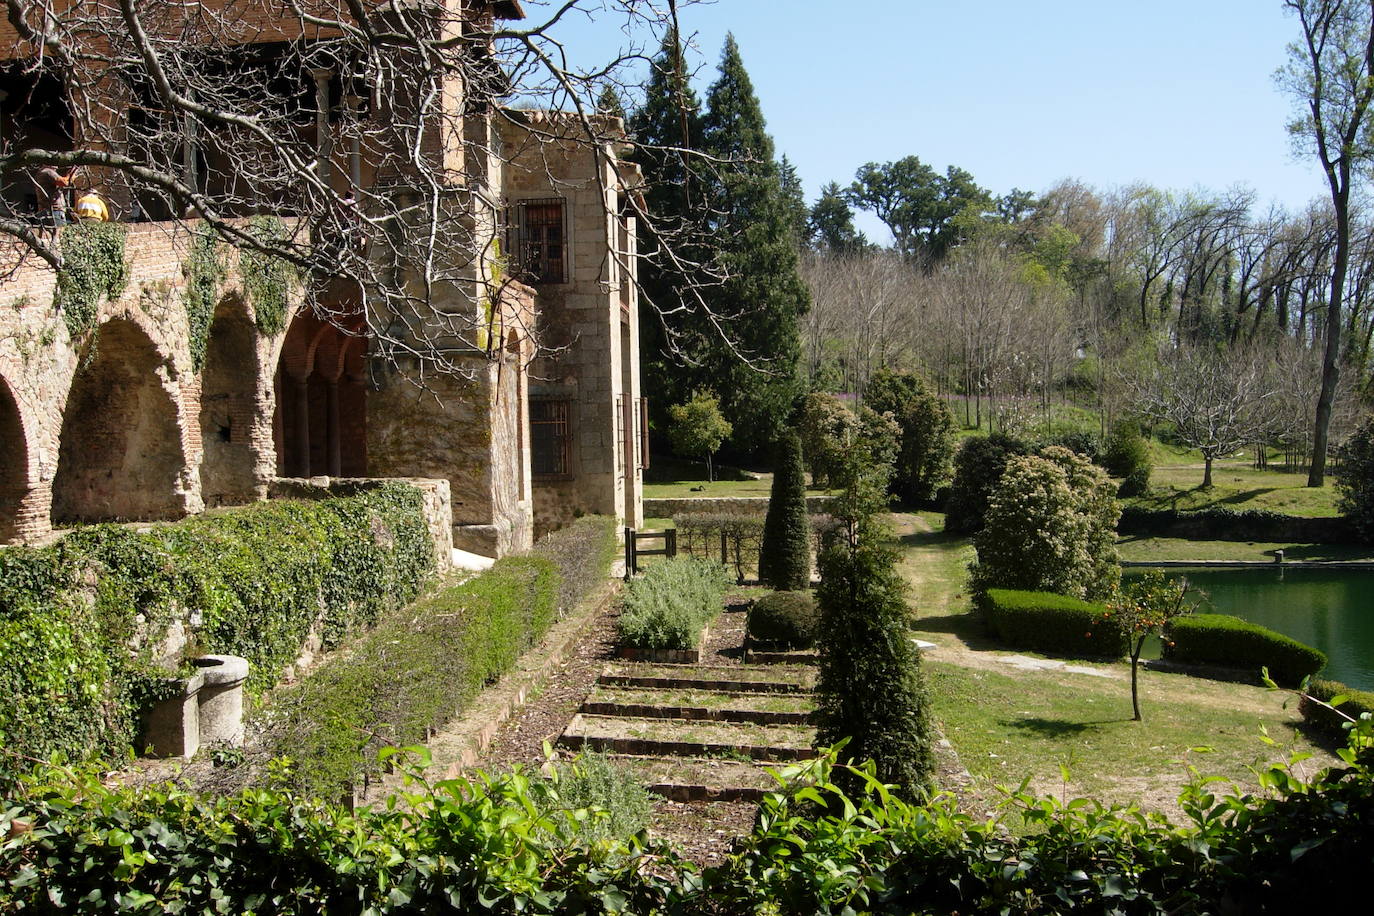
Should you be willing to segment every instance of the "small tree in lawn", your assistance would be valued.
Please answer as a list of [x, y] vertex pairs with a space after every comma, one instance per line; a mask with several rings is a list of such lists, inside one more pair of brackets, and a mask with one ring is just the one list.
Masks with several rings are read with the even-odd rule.
[[722, 415], [718, 399], [712, 392], [698, 390], [686, 403], [670, 406], [669, 411], [670, 421], [669, 438], [676, 453], [687, 455], [703, 455], [706, 459], [709, 482], [714, 480], [712, 457], [732, 431], [732, 426]]
[[780, 591], [796, 591], [806, 589], [810, 581], [811, 560], [810, 553], [810, 534], [805, 493], [805, 484], [800, 441], [796, 433], [786, 432], [779, 441], [777, 459], [764, 528], [758, 575], [763, 585]]
[[1172, 620], [1192, 612], [1193, 604], [1188, 599], [1190, 588], [1186, 580], [1168, 580], [1159, 571], [1151, 571], [1143, 579], [1129, 585], [1110, 603], [1103, 622], [1118, 626], [1127, 640], [1131, 664], [1131, 690], [1134, 721], [1143, 721], [1138, 696], [1138, 664], [1146, 639], [1152, 635], [1161, 635]]

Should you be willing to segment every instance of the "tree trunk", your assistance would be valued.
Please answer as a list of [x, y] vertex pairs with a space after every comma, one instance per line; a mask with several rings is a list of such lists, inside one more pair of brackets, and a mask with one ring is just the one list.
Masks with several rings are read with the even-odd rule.
[[1347, 195], [1333, 195], [1336, 213], [1336, 238], [1332, 279], [1326, 324], [1326, 338], [1323, 361], [1321, 390], [1316, 409], [1312, 454], [1307, 483], [1307, 487], [1322, 487], [1324, 482], [1329, 431], [1336, 388], [1339, 378], [1339, 357], [1343, 327], [1341, 311], [1343, 292], [1349, 257], [1349, 211]]
[[708, 482], [714, 482], [712, 455], [708, 452], [707, 457], [706, 455], [708, 470]]
[[1204, 455], [1205, 470], [1204, 471], [1204, 479], [1202, 485], [1202, 489], [1209, 489], [1213, 487], [1213, 479], [1212, 474], [1214, 457], [1208, 455]]
[[1140, 709], [1138, 689], [1138, 663], [1146, 637], [1142, 636], [1136, 640], [1131, 656], [1131, 684], [1133, 715], [1133, 721], [1143, 721], [1143, 717]]

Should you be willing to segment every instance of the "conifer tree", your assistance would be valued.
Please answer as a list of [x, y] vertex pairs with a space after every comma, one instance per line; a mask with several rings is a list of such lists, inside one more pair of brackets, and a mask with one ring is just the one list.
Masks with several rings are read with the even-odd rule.
[[779, 164], [779, 175], [788, 218], [798, 246], [804, 246], [808, 233], [809, 210], [806, 204], [804, 191], [800, 177], [794, 165], [784, 153]]
[[855, 228], [853, 211], [841, 187], [834, 181], [821, 188], [821, 194], [810, 210], [806, 236], [808, 243], [817, 249], [835, 254], [849, 254], [862, 250], [867, 244], [865, 237]]
[[799, 591], [809, 587], [811, 566], [809, 522], [805, 494], [805, 484], [800, 439], [795, 432], [784, 433], [778, 444], [778, 453], [764, 528], [758, 575], [763, 585], [779, 591]]
[[809, 293], [799, 274], [799, 248], [771, 137], [733, 35], [726, 38], [718, 78], [709, 89], [702, 133], [704, 151], [718, 163], [707, 190], [711, 226], [724, 281], [710, 292], [710, 302], [733, 346], [714, 346], [703, 365], [725, 397], [723, 410], [735, 427], [734, 449], [748, 455], [775, 437], [800, 386], [798, 317], [809, 309]]
[[699, 100], [692, 88], [678, 35], [670, 30], [651, 65], [644, 101], [627, 123], [635, 145], [630, 157], [641, 166], [644, 179], [644, 204], [649, 217], [640, 227], [639, 254], [641, 360], [644, 377], [657, 380], [650, 403], [656, 428], [667, 428], [667, 405], [685, 402], [701, 384], [701, 373], [692, 369], [684, 355], [700, 350], [707, 336], [692, 327], [702, 311], [693, 291], [703, 284], [703, 277], [693, 270], [709, 260], [699, 159], [702, 126]]
[[597, 102], [597, 110], [598, 114], [619, 118], [624, 121], [627, 116], [620, 94], [613, 84], [607, 83], [603, 88]]

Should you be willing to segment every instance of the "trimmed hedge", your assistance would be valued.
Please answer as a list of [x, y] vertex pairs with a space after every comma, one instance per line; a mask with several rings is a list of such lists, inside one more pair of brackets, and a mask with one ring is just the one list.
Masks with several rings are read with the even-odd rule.
[[1292, 687], [1321, 670], [1327, 662], [1325, 654], [1290, 637], [1234, 616], [1219, 614], [1195, 614], [1172, 621], [1164, 635], [1163, 658], [1172, 661], [1252, 670], [1257, 677], [1261, 668], [1267, 667], [1271, 678], [1280, 685]]
[[1348, 720], [1327, 707], [1312, 702], [1312, 698], [1326, 702], [1339, 695], [1347, 698], [1336, 709], [1355, 720], [1359, 720], [1363, 714], [1367, 713], [1374, 717], [1374, 692], [1354, 690], [1337, 681], [1318, 679], [1312, 679], [1300, 700], [1299, 709], [1306, 721], [1329, 738], [1341, 744], [1345, 743], [1349, 735]]
[[1108, 617], [1108, 612], [1103, 605], [1051, 593], [990, 588], [981, 604], [988, 622], [1000, 640], [1010, 645], [1047, 654], [1119, 658], [1126, 653], [1126, 635]]
[[717, 562], [686, 557], [678, 557], [649, 566], [641, 577], [631, 580], [626, 586], [618, 626], [621, 644], [644, 649], [692, 649], [698, 646], [703, 628], [722, 611], [725, 590], [732, 584], [725, 567]]
[[[162, 666], [168, 631], [181, 627], [190, 640], [180, 656], [215, 653], [245, 656], [252, 666], [250, 688], [261, 689], [275, 683], [284, 667], [294, 661], [312, 628], [331, 646], [350, 630], [370, 625], [385, 611], [411, 600], [433, 568], [432, 547], [418, 489], [394, 482], [355, 495], [312, 502], [272, 501], [157, 526], [96, 525], [79, 529], [48, 548], [9, 547], [0, 552], [0, 697], [0, 745], [43, 760], [56, 752], [75, 760], [123, 755], [138, 743], [140, 717], [173, 672]], [[0, 776], [16, 766], [13, 758], [0, 759]]]
[[[560, 600], [577, 604], [608, 578], [612, 553], [605, 544], [615, 538], [615, 521], [601, 516], [581, 519], [572, 530], [545, 538], [530, 556], [505, 557], [483, 573], [387, 616], [343, 655], [326, 663], [297, 685], [277, 692], [262, 721], [271, 756], [285, 756], [295, 762], [288, 783], [301, 791], [334, 799], [379, 773], [378, 751], [384, 747], [418, 744], [466, 708], [483, 689], [493, 683], [547, 632], [559, 615]], [[587, 574], [600, 563], [599, 575]]]
[[816, 643], [818, 623], [818, 611], [815, 600], [809, 592], [793, 591], [772, 592], [756, 600], [751, 607], [748, 618], [748, 633], [751, 640], [767, 643], [774, 643], [797, 649], [811, 649]]
[[1268, 510], [1219, 508], [1191, 511], [1147, 509], [1135, 506], [1124, 506], [1117, 528], [1119, 533], [1125, 535], [1206, 540], [1338, 544], [1359, 543], [1359, 535], [1351, 519], [1343, 517], [1315, 517], [1293, 516]]

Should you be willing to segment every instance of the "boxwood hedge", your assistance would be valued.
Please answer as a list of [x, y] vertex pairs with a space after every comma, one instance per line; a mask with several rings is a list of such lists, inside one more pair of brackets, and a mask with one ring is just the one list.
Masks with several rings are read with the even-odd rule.
[[1234, 616], [1218, 614], [1197, 614], [1173, 620], [1165, 632], [1163, 657], [1172, 661], [1252, 670], [1257, 676], [1262, 668], [1268, 668], [1271, 678], [1282, 686], [1294, 686], [1322, 669], [1327, 661], [1325, 654], [1292, 638]]
[[[1365, 712], [1374, 717], [1374, 692], [1354, 690], [1337, 681], [1318, 679], [1313, 679], [1309, 684], [1300, 701], [1300, 710], [1307, 722], [1334, 741], [1344, 744], [1348, 733], [1347, 725], [1352, 720], [1358, 720]], [[1332, 699], [1343, 695], [1346, 699], [1333, 710], [1311, 700], [1315, 699], [1329, 704]]]
[[1105, 657], [1120, 658], [1126, 651], [1126, 635], [1108, 618], [1105, 606], [1051, 593], [989, 588], [981, 604], [988, 623], [999, 639], [1013, 646], [1054, 655]]

